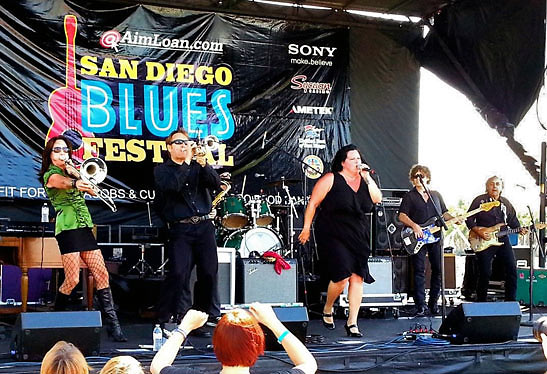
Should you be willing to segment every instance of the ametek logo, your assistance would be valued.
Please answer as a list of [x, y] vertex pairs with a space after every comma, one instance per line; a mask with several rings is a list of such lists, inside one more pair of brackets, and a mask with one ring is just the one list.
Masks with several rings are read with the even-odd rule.
[[333, 109], [333, 107], [324, 107], [306, 106], [302, 106], [294, 105], [296, 106], [292, 106], [292, 110], [288, 113], [303, 114], [307, 114], [328, 115], [332, 115]]

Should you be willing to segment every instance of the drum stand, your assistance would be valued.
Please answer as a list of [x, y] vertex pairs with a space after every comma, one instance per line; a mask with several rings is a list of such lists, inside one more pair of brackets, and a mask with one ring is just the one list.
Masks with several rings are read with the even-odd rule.
[[[141, 251], [141, 257], [137, 263], [131, 267], [127, 273], [127, 274], [131, 274], [132, 271], [136, 271], [139, 276], [139, 278], [144, 278], [145, 275], [149, 272], [154, 275], [154, 268], [152, 268], [148, 262], [144, 259], [144, 253], [146, 249], [147, 243], [140, 243]], [[138, 239], [134, 234], [133, 239], [133, 240], [144, 239], [139, 236]], [[145, 234], [146, 238], [148, 238], [147, 234], [146, 236]], [[147, 247], [150, 248], [150, 246]]]
[[260, 214], [260, 212], [261, 200], [257, 199], [251, 199], [249, 202], [250, 207], [251, 211], [252, 224], [252, 228], [257, 228], [257, 220]]

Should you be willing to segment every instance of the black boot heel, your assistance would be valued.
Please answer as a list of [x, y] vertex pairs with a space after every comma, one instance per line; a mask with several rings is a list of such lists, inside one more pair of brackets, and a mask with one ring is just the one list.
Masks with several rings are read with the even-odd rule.
[[356, 338], [363, 337], [363, 334], [360, 332], [352, 332], [351, 329], [353, 328], [357, 328], [359, 327], [355, 324], [349, 326], [346, 324], [344, 324], [345, 329], [348, 337], [354, 337]]
[[323, 313], [322, 316], [322, 322], [324, 327], [330, 330], [334, 330], [335, 329], [335, 325], [333, 321], [333, 323], [329, 323], [325, 321], [324, 317], [333, 317], [333, 315], [332, 313], [328, 314], [327, 313]]
[[126, 342], [127, 340], [122, 331], [119, 322], [114, 306], [112, 295], [110, 288], [104, 288], [96, 291], [100, 306], [105, 318], [105, 322], [107, 323], [107, 330], [108, 336], [117, 342]]

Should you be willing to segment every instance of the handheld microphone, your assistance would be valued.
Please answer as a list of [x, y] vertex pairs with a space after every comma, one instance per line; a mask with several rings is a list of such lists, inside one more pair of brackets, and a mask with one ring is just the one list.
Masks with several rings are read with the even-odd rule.
[[370, 172], [368, 173], [370, 174], [375, 174], [376, 172], [375, 170], [370, 168], [363, 164], [361, 164], [358, 166], [359, 170], [364, 171]]
[[264, 133], [262, 141], [261, 148], [263, 150], [265, 146], [266, 139], [267, 133], [267, 129]]

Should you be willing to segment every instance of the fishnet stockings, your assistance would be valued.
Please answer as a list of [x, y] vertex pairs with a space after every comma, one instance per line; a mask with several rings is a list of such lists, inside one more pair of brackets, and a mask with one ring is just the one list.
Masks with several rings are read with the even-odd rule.
[[79, 282], [80, 258], [81, 257], [83, 261], [88, 267], [95, 281], [96, 288], [101, 289], [109, 287], [109, 276], [101, 252], [98, 250], [70, 253], [62, 255], [62, 259], [65, 276], [65, 280], [58, 290], [64, 294], [69, 295]]

